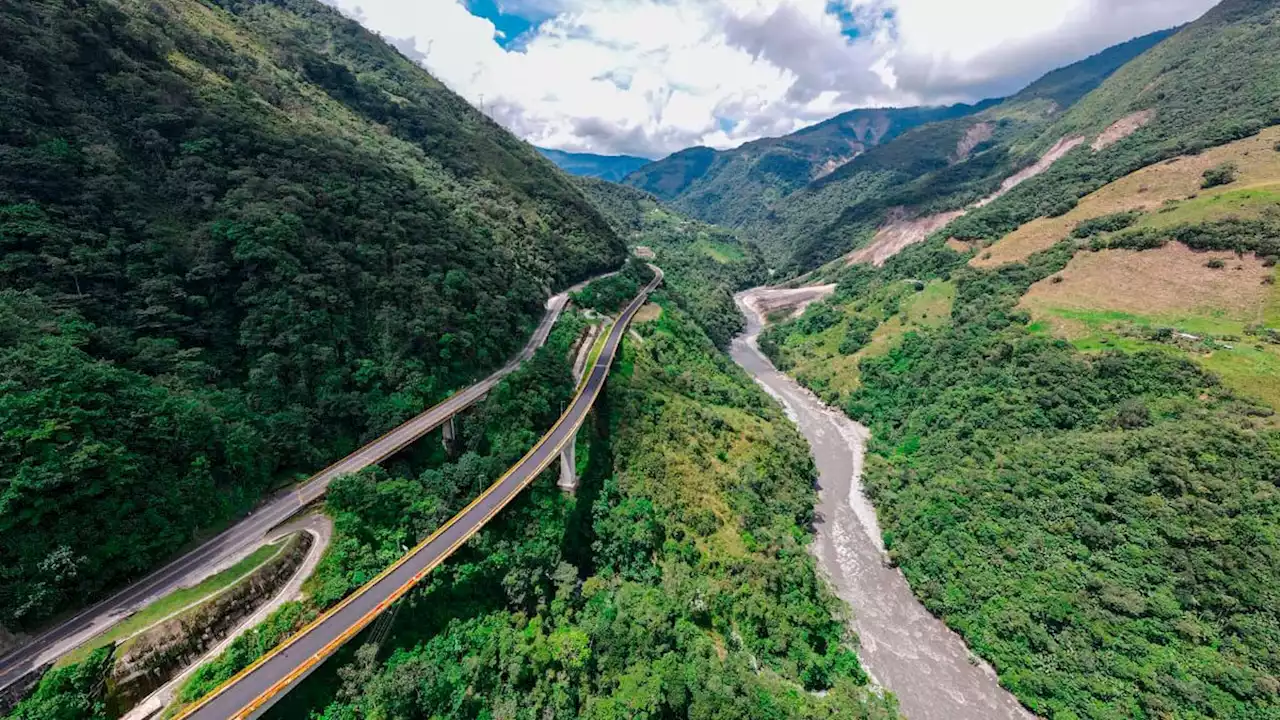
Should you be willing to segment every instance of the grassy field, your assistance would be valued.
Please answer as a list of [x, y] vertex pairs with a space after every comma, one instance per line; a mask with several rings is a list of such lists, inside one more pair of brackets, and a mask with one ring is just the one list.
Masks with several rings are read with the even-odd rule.
[[[1198, 253], [1172, 242], [1161, 249], [1144, 251], [1111, 250], [1079, 253], [1060, 275], [1033, 285], [1020, 304], [1032, 313], [1034, 330], [1067, 338], [1082, 351], [1098, 352], [1112, 347], [1131, 351], [1156, 347], [1184, 353], [1221, 377], [1226, 386], [1280, 409], [1280, 346], [1265, 344], [1246, 334], [1246, 328], [1260, 323], [1273, 328], [1280, 319], [1280, 289], [1263, 281], [1276, 275], [1253, 255], [1241, 258], [1230, 252]], [[1152, 333], [1162, 327], [1197, 338], [1179, 337], [1175, 343], [1150, 340]], [[1214, 270], [1206, 265], [1212, 259], [1222, 260], [1224, 268]]]
[[[991, 267], [1022, 260], [1034, 253], [1046, 249], [1066, 237], [1082, 221], [1120, 212], [1136, 210], [1146, 213], [1136, 227], [1168, 227], [1179, 223], [1207, 221], [1231, 217], [1256, 217], [1265, 212], [1280, 212], [1280, 153], [1275, 148], [1280, 139], [1280, 127], [1271, 127], [1252, 137], [1209, 150], [1196, 156], [1186, 156], [1144, 168], [1114, 182], [1083, 198], [1075, 209], [1061, 217], [1037, 219], [1024, 225], [977, 254], [970, 264], [979, 267]], [[1201, 187], [1204, 172], [1225, 162], [1234, 163], [1240, 173], [1233, 183], [1206, 190]]]
[[[797, 360], [793, 373], [809, 387], [826, 388], [828, 397], [824, 400], [842, 402], [860, 385], [859, 365], [864, 358], [886, 355], [909, 331], [939, 326], [948, 320], [955, 295], [954, 283], [935, 281], [930, 283], [919, 293], [900, 295], [900, 310], [879, 325], [872, 334], [869, 344], [854, 354], [846, 355], [839, 352], [839, 347], [848, 327], [842, 323], [810, 337], [794, 336], [793, 340], [804, 346], [802, 351], [791, 354]], [[884, 312], [884, 303], [863, 310], [874, 314]], [[841, 306], [840, 313], [847, 315], [855, 311], [852, 306]]]
[[247, 557], [229, 568], [208, 578], [195, 586], [181, 589], [161, 598], [100, 634], [92, 638], [59, 660], [57, 666], [61, 667], [81, 661], [96, 649], [113, 643], [122, 641], [177, 613], [182, 610], [200, 602], [233, 585], [276, 556], [288, 541], [283, 539], [278, 542], [260, 547]]
[[722, 264], [727, 264], [747, 259], [746, 255], [740, 246], [733, 245], [705, 237], [696, 242], [693, 248]]

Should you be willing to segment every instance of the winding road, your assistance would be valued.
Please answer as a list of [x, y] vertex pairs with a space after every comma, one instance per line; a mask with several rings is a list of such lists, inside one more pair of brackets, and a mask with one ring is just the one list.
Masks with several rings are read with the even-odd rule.
[[303, 484], [273, 497], [235, 525], [112, 596], [47, 630], [26, 644], [0, 658], [0, 689], [4, 689], [45, 664], [53, 661], [153, 601], [178, 589], [192, 585], [247, 556], [263, 543], [272, 529], [324, 494], [332, 481], [342, 475], [358, 472], [387, 458], [441, 425], [482, 398], [503, 378], [515, 370], [542, 346], [569, 301], [569, 295], [593, 281], [614, 274], [609, 273], [576, 285], [548, 300], [544, 316], [527, 345], [512, 361], [480, 382], [465, 389], [368, 444], [310, 478]]
[[478, 531], [558, 458], [562, 450], [572, 441], [608, 378], [608, 373], [630, 321], [662, 279], [662, 271], [653, 266], [654, 279], [625, 307], [610, 331], [602, 349], [570, 405], [554, 426], [527, 454], [474, 501], [396, 563], [264, 657], [178, 716], [179, 720], [242, 720], [259, 716], [410, 589]]

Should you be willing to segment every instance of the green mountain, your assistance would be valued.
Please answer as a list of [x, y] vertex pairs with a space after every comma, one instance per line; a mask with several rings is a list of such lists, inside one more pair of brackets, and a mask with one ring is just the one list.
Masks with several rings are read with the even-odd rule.
[[336, 11], [312, 0], [124, 0], [6, 2], [0, 10], [0, 379], [0, 623], [19, 629], [98, 596], [188, 543], [196, 531], [230, 519], [279, 481], [316, 469], [508, 358], [528, 335], [550, 290], [620, 265], [625, 246], [566, 176], [385, 43]]
[[1029, 147], [1029, 142], [1037, 138], [1069, 107], [1122, 66], [1169, 37], [1174, 31], [1166, 30], [1135, 39], [1048, 74], [1013, 96], [971, 115], [918, 127], [861, 155], [838, 169], [770, 207], [762, 217], [742, 228], [748, 237], [757, 240], [776, 265], [793, 274], [811, 269], [868, 242], [889, 217], [915, 218], [963, 207], [997, 191], [1005, 179], [1036, 163], [1046, 147]]
[[650, 163], [649, 159], [631, 156], [613, 156], [584, 153], [571, 153], [552, 149], [534, 148], [541, 154], [553, 162], [564, 171], [576, 176], [595, 177], [614, 182], [620, 181], [629, 174]]
[[[831, 263], [818, 272], [836, 291], [798, 318], [771, 326], [759, 341], [778, 366], [873, 431], [865, 478], [890, 553], [922, 601], [998, 671], [1001, 680], [1037, 716], [1049, 718], [1164, 718], [1248, 720], [1280, 716], [1279, 614], [1280, 580], [1280, 270], [1280, 5], [1254, 0], [1229, 0], [1125, 65], [1070, 108], [977, 154], [1005, 158], [965, 183], [938, 169], [902, 190], [867, 192], [840, 231], [875, 233], [874, 209], [914, 217], [963, 207], [1066, 138], [1072, 148], [1043, 173], [943, 226], [880, 265]], [[815, 244], [811, 263], [828, 255]]]
[[757, 140], [731, 150], [719, 151], [704, 147], [686, 149], [644, 167], [625, 178], [624, 183], [646, 190], [680, 211], [710, 223], [737, 225], [755, 217], [760, 208], [827, 174], [869, 148], [888, 141], [921, 124], [967, 115], [980, 110], [983, 106], [956, 105], [936, 108], [865, 109], [848, 112], [784, 137]]
[[[1014, 189], [1003, 199], [965, 217], [953, 230], [963, 238], [994, 239], [1036, 217], [1068, 211], [1081, 197], [1141, 167], [1253, 135], [1261, 129], [1280, 122], [1280, 34], [1274, 25], [1280, 13], [1275, 3], [1258, 0], [1227, 0], [1168, 40], [1128, 64], [1064, 114], [1024, 148], [1031, 156], [1063, 138], [1080, 137], [1091, 141], [1071, 152], [1047, 172]], [[1139, 117], [1143, 123], [1129, 136], [1095, 150], [1110, 129]]]

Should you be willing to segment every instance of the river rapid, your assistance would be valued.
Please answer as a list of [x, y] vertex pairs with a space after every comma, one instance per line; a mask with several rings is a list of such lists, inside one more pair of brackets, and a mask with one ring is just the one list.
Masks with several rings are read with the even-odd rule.
[[868, 430], [822, 402], [790, 377], [776, 370], [756, 344], [763, 320], [758, 310], [771, 291], [760, 287], [734, 298], [749, 322], [747, 331], [732, 342], [731, 357], [776, 399], [809, 442], [819, 475], [819, 501], [816, 511], [816, 537], [812, 549], [836, 594], [853, 608], [853, 625], [860, 638], [859, 658], [875, 682], [896, 694], [903, 714], [910, 720], [1028, 720], [1034, 717], [998, 684], [992, 668], [972, 656], [961, 639], [917, 601], [900, 570], [887, 568], [882, 539], [874, 508], [864, 495], [860, 481]]

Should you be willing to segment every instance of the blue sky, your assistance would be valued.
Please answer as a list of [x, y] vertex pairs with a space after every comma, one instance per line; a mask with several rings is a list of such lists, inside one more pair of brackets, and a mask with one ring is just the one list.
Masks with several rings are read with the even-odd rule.
[[520, 45], [525, 39], [525, 33], [536, 29], [538, 25], [554, 15], [537, 11], [533, 8], [521, 8], [516, 12], [506, 12], [498, 0], [467, 0], [465, 6], [470, 13], [478, 17], [488, 20], [494, 24], [496, 31], [494, 41], [501, 47], [511, 50], [518, 50]]
[[538, 145], [570, 151], [660, 157], [692, 145], [730, 147], [765, 136], [783, 135], [853, 108], [949, 104], [1012, 93], [1041, 74], [1131, 38], [1195, 19], [1217, 0], [329, 0], [424, 64], [433, 74], [518, 135]]

